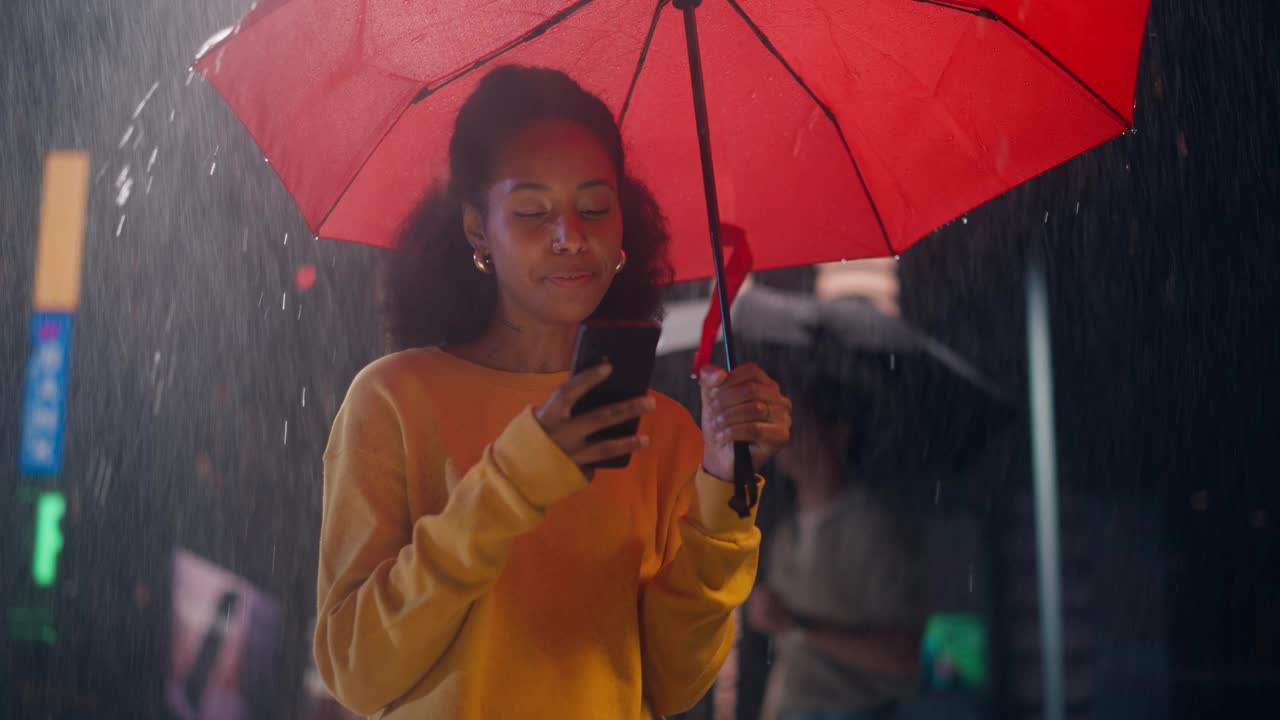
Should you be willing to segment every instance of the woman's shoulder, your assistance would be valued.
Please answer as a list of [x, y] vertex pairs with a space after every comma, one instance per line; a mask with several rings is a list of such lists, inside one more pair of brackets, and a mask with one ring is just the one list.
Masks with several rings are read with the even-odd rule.
[[347, 391], [347, 402], [362, 402], [380, 398], [388, 400], [413, 396], [407, 391], [419, 388], [427, 378], [438, 377], [438, 351], [432, 348], [416, 348], [395, 352], [375, 359], [359, 371], [353, 379]]

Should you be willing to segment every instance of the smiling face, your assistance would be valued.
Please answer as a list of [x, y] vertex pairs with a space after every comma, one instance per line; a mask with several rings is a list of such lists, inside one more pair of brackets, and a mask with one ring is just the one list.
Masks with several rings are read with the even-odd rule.
[[618, 196], [618, 172], [604, 146], [586, 129], [569, 121], [540, 124], [523, 131], [499, 154], [491, 185], [486, 194], [487, 209], [466, 206], [464, 216], [468, 240], [476, 249], [490, 257], [499, 289], [498, 311], [503, 320], [520, 327], [533, 323], [552, 326], [577, 325], [593, 313], [610, 286], [621, 256], [623, 225]]

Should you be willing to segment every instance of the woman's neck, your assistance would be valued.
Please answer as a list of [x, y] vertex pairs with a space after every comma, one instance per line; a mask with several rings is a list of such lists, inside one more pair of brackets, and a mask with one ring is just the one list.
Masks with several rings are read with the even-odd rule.
[[472, 362], [497, 370], [522, 373], [551, 373], [568, 371], [578, 326], [547, 325], [530, 321], [511, 320], [500, 308], [495, 313], [488, 329], [482, 336], [472, 341], [448, 348], [449, 352]]

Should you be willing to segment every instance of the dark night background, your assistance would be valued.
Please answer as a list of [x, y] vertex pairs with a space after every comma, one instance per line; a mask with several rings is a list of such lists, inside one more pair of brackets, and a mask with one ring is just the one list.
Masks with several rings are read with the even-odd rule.
[[[239, 574], [280, 599], [284, 632], [270, 718], [301, 717], [320, 512], [320, 452], [350, 377], [382, 349], [375, 303], [376, 250], [312, 239], [276, 179], [217, 95], [186, 70], [194, 49], [245, 11], [244, 0], [107, 2], [8, 0], [0, 35], [0, 469], [4, 543], [0, 576], [0, 717], [164, 717], [162, 686], [168, 662], [170, 552], [175, 543]], [[963, 354], [1019, 397], [1027, 392], [1023, 268], [1029, 244], [1045, 246], [1051, 299], [1064, 574], [1068, 603], [1070, 717], [1280, 717], [1280, 475], [1276, 468], [1280, 363], [1277, 204], [1280, 193], [1280, 59], [1275, 2], [1154, 0], [1141, 64], [1135, 133], [1123, 136], [985, 205], [920, 242], [901, 259], [904, 316]], [[76, 318], [66, 467], [59, 483], [69, 499], [58, 582], [52, 590], [30, 588], [31, 481], [17, 473], [18, 430], [43, 160], [49, 149], [89, 149], [93, 163], [81, 306]], [[993, 632], [995, 681], [983, 717], [1035, 717], [1038, 686], [1031, 542], [1029, 437], [1022, 414], [965, 473], [927, 490], [935, 523], [966, 517], [979, 529], [969, 562], [983, 567], [981, 605]], [[52, 647], [18, 638], [13, 608], [54, 607], [59, 638]], [[295, 289], [294, 274], [306, 263], [318, 270], [314, 288]], [[134, 183], [127, 203], [117, 203], [124, 166]], [[159, 86], [136, 119], [131, 116], [154, 82]]]

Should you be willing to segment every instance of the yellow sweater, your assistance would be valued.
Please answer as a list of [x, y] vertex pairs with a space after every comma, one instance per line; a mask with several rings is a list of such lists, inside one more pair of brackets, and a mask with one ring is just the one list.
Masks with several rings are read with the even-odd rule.
[[665, 396], [641, 424], [652, 446], [633, 455], [629, 468], [598, 471], [591, 483], [535, 422], [530, 407], [543, 402], [568, 375], [507, 373], [481, 367], [434, 348], [387, 355], [357, 375], [335, 420], [325, 460], [315, 653], [321, 677], [340, 702], [359, 713], [394, 719], [633, 719], [681, 712], [695, 703], [711, 685], [733, 642], [732, 610], [744, 602], [754, 582], [760, 541], [753, 517], [741, 519], [726, 506], [733, 487], [701, 471], [702, 436], [686, 410]]

